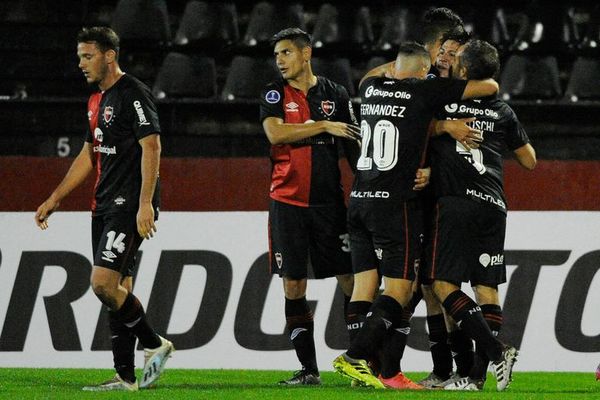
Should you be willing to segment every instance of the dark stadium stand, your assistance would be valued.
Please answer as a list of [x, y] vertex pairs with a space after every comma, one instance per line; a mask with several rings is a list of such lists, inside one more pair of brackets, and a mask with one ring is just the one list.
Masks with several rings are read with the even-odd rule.
[[[421, 18], [427, 7], [440, 4], [432, 1], [409, 1], [375, 0], [367, 2], [333, 0], [327, 3], [309, 0], [286, 3], [274, 1], [252, 2], [240, 1], [90, 0], [14, 0], [0, 3], [0, 53], [4, 67], [0, 73], [0, 154], [57, 155], [57, 139], [67, 137], [74, 148], [80, 142], [85, 123], [83, 112], [88, 90], [78, 69], [75, 54], [75, 35], [81, 26], [110, 25], [122, 36], [121, 67], [148, 84], [157, 96], [162, 125], [173, 146], [165, 146], [165, 155], [234, 156], [265, 156], [268, 150], [258, 119], [258, 95], [265, 83], [277, 76], [268, 39], [277, 31], [288, 26], [300, 26], [314, 35], [314, 70], [346, 86], [352, 97], [356, 95], [358, 81], [366, 71], [379, 63], [391, 60], [399, 42], [418, 38]], [[503, 65], [499, 79], [503, 96], [515, 108], [543, 158], [598, 158], [594, 151], [600, 141], [600, 5], [590, 1], [570, 0], [562, 4], [528, 1], [497, 0], [490, 2], [443, 2], [462, 16], [469, 31], [499, 47]], [[563, 121], [577, 122], [577, 129]], [[571, 140], [575, 134], [578, 138], [577, 147]]]

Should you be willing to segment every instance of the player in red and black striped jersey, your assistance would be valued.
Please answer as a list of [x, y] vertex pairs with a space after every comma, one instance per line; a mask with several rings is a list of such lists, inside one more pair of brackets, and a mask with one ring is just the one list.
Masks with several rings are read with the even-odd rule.
[[[155, 221], [158, 215], [160, 144], [160, 129], [157, 112], [149, 89], [137, 79], [123, 72], [118, 65], [119, 39], [115, 32], [105, 27], [83, 28], [77, 36], [79, 65], [88, 83], [98, 87], [98, 91], [91, 95], [88, 104], [89, 129], [82, 149], [62, 181], [50, 196], [38, 209], [35, 216], [36, 224], [45, 230], [48, 226], [48, 217], [58, 208], [61, 201], [95, 169], [97, 175], [92, 203], [92, 241], [94, 256], [91, 284], [95, 294], [110, 309], [109, 321], [116, 374], [114, 378], [97, 386], [90, 386], [83, 389], [94, 391], [119, 390], [133, 391], [149, 385], [158, 378], [170, 353], [174, 350], [172, 343], [158, 335], [148, 324], [142, 304], [132, 292], [132, 276], [136, 253], [144, 238], [149, 240], [156, 230]], [[139, 386], [134, 373], [134, 351], [137, 336], [145, 350], [144, 375]]]
[[[477, 149], [465, 145], [464, 138], [443, 134], [431, 140], [432, 187], [437, 201], [431, 237], [426, 252], [429, 279], [434, 280], [433, 289], [446, 311], [477, 344], [477, 356], [473, 367], [464, 378], [445, 388], [452, 390], [481, 390], [485, 381], [486, 370], [490, 359], [497, 361], [500, 353], [507, 350], [490, 333], [497, 335], [502, 325], [502, 313], [496, 287], [507, 280], [504, 259], [504, 242], [507, 208], [503, 190], [503, 153], [512, 151], [521, 165], [532, 170], [536, 164], [535, 151], [512, 109], [494, 96], [482, 98], [449, 103], [438, 111], [436, 133], [444, 133], [444, 123], [460, 118], [471, 118], [470, 127], [480, 132], [482, 141]], [[495, 76], [500, 67], [497, 50], [487, 42], [475, 40], [469, 42], [458, 50], [452, 72], [456, 79], [483, 79]], [[513, 359], [494, 363], [498, 390], [504, 390], [509, 382]], [[477, 304], [460, 290], [461, 283], [469, 281], [473, 287]], [[516, 355], [516, 350], [511, 348], [510, 352]]]
[[[402, 317], [412, 296], [412, 286], [420, 254], [420, 236], [422, 232], [421, 206], [416, 192], [424, 184], [418, 170], [425, 155], [429, 125], [436, 110], [451, 100], [494, 94], [498, 89], [497, 83], [491, 79], [480, 81], [460, 81], [444, 79], [425, 79], [431, 65], [430, 57], [424, 47], [415, 43], [407, 43], [400, 46], [396, 61], [373, 69], [362, 79], [359, 89], [361, 96], [361, 153], [350, 198], [348, 217], [355, 285], [348, 311], [349, 320], [353, 312], [367, 306], [369, 310], [365, 321], [354, 321], [362, 326], [352, 341], [349, 350], [334, 360], [334, 369], [369, 386], [418, 389], [422, 387], [407, 380], [398, 369], [406, 338], [398, 339], [397, 333], [405, 328]], [[382, 365], [380, 378], [374, 376], [366, 361], [381, 356]], [[373, 301], [375, 292], [379, 285], [379, 275], [383, 276], [384, 292]]]
[[338, 159], [338, 144], [344, 145], [348, 157], [358, 153], [356, 141], [359, 134], [348, 93], [345, 88], [325, 78], [313, 74], [310, 63], [312, 53], [311, 36], [297, 28], [288, 28], [275, 35], [272, 40], [276, 63], [282, 78], [266, 86], [260, 97], [260, 119], [271, 145], [272, 174], [271, 178], [269, 222], [269, 244], [271, 272], [284, 278], [285, 310], [288, 333], [303, 368], [292, 377], [279, 383], [291, 385], [320, 384], [313, 334], [314, 328], [312, 312], [306, 300], [307, 271], [309, 260], [316, 278], [336, 277], [341, 288], [348, 299], [352, 292], [352, 271], [347, 242], [346, 211], [340, 179]]

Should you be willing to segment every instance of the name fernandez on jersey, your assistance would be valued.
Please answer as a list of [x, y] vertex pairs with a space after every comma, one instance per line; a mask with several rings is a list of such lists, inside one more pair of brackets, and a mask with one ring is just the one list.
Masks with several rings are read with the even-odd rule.
[[394, 117], [403, 118], [406, 108], [405, 106], [376, 104], [361, 104], [361, 110], [360, 108], [361, 115], [366, 116], [390, 116]]

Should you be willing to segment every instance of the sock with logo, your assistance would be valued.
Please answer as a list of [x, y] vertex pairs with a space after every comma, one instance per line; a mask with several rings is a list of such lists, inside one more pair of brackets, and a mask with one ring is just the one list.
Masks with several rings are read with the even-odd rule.
[[462, 377], [468, 376], [473, 365], [474, 359], [474, 351], [473, 340], [461, 329], [459, 328], [453, 331], [448, 334], [451, 351], [452, 351], [457, 368], [457, 373]]
[[392, 326], [395, 319], [401, 317], [403, 310], [402, 306], [392, 297], [385, 295], [380, 295], [373, 304], [361, 329], [352, 342], [350, 347], [347, 352], [348, 356], [359, 359], [370, 359], [378, 356], [378, 351], [381, 347], [384, 338]]
[[490, 360], [499, 360], [502, 354], [503, 346], [492, 334], [488, 325], [484, 319], [480, 308], [476, 303], [460, 290], [456, 290], [446, 297], [443, 303], [444, 308], [455, 321], [460, 328], [479, 345], [484, 349]]
[[445, 320], [443, 314], [432, 315], [427, 316], [427, 322], [429, 333], [429, 341], [431, 354], [433, 363], [433, 372], [439, 377], [445, 380], [449, 378], [453, 368], [452, 361], [452, 356], [450, 347], [448, 343], [448, 334], [446, 328]]
[[392, 327], [384, 338], [379, 354], [381, 361], [381, 374], [383, 378], [393, 378], [398, 372], [402, 371], [401, 366], [401, 361], [406, 345], [408, 336], [410, 332], [410, 318], [413, 316], [411, 312], [404, 310], [399, 318], [396, 318], [393, 322]]
[[346, 317], [345, 319], [350, 342], [351, 344], [354, 339], [360, 330], [366, 320], [366, 316], [373, 303], [366, 301], [355, 301], [349, 303], [347, 308]]
[[111, 333], [111, 342], [114, 364], [114, 368], [121, 378], [132, 383], [136, 381], [136, 378], [134, 368], [136, 336], [121, 322], [115, 317], [114, 312], [109, 311], [109, 325]]
[[[480, 305], [483, 316], [489, 327], [493, 335], [497, 337], [501, 329], [503, 318], [502, 310], [499, 305], [491, 304]], [[488, 365], [490, 361], [482, 347], [477, 345], [474, 364], [469, 375], [471, 378], [478, 379], [485, 379]]]
[[153, 349], [161, 346], [161, 341], [159, 337], [150, 326], [146, 318], [143, 306], [141, 304], [138, 298], [129, 292], [121, 308], [113, 313], [115, 318], [126, 326], [139, 340], [142, 345], [145, 349]]
[[305, 297], [293, 300], [285, 298], [285, 314], [287, 323], [286, 326], [292, 343], [295, 349], [298, 358], [304, 369], [318, 375], [318, 368], [316, 358], [316, 353], [314, 341], [314, 325], [313, 316]]

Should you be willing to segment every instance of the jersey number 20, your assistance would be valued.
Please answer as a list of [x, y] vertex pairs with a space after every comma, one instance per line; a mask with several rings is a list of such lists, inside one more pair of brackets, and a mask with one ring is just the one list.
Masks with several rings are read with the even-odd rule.
[[[376, 168], [381, 171], [391, 170], [396, 165], [398, 158], [398, 147], [399, 133], [397, 128], [393, 123], [388, 120], [379, 120], [372, 129], [364, 119], [361, 123], [361, 132], [362, 136], [361, 147], [361, 154], [357, 162], [357, 170], [371, 170], [374, 162]], [[369, 157], [369, 149], [372, 140], [372, 155]]]

